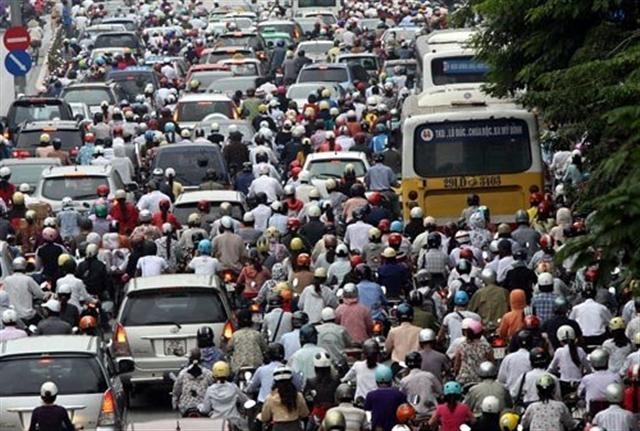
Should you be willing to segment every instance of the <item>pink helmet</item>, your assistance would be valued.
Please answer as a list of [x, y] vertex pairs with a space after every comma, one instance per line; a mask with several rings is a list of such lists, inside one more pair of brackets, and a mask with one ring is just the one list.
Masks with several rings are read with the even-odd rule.
[[56, 229], [51, 227], [47, 227], [43, 229], [42, 234], [44, 240], [48, 242], [52, 242], [57, 238], [58, 234]]
[[472, 321], [468, 323], [468, 329], [472, 332], [477, 335], [482, 333], [483, 329], [482, 323], [476, 320], [472, 320]]

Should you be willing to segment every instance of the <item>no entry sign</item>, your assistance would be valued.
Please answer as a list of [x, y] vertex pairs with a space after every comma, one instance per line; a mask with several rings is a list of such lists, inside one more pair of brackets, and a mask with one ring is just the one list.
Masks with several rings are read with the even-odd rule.
[[7, 29], [3, 37], [3, 42], [8, 51], [24, 51], [28, 49], [30, 45], [30, 35], [25, 27], [12, 27]]

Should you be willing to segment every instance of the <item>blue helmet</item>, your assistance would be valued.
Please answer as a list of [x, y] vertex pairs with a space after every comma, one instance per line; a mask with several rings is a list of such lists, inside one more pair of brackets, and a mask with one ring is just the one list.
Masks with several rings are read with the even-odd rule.
[[391, 223], [390, 228], [390, 232], [402, 233], [403, 231], [403, 225], [402, 221], [398, 220], [395, 220]]
[[106, 62], [104, 58], [101, 56], [100, 56], [95, 59], [95, 64], [99, 66], [104, 66]]
[[284, 47], [285, 45], [285, 41], [283, 39], [279, 39], [276, 41], [276, 45], [279, 47]]
[[151, 141], [153, 140], [155, 136], [155, 132], [152, 130], [147, 130], [144, 135], [145, 140], [147, 141]]
[[462, 393], [462, 386], [456, 381], [449, 381], [444, 385], [444, 389], [443, 392], [445, 396], [448, 395], [461, 395]]
[[212, 250], [212, 245], [210, 240], [208, 239], [204, 239], [198, 242], [198, 251], [201, 255], [202, 254], [210, 255]]
[[457, 291], [454, 297], [454, 304], [457, 305], [462, 306], [467, 305], [469, 301], [469, 297], [467, 293], [463, 291], [459, 290], [460, 291]]
[[393, 377], [391, 368], [385, 365], [380, 364], [376, 367], [375, 372], [375, 379], [377, 384], [384, 383], [391, 383]]
[[167, 122], [164, 127], [164, 132], [167, 133], [171, 132], [175, 132], [175, 124], [172, 122]]

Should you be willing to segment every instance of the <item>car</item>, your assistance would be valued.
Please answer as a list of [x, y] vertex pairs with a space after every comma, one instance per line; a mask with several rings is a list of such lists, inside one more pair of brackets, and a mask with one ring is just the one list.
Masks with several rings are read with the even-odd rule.
[[71, 84], [63, 88], [60, 97], [68, 103], [77, 102], [81, 102], [86, 104], [92, 114], [102, 111], [100, 106], [103, 101], [107, 101], [111, 105], [117, 105], [119, 101], [127, 97], [117, 84], [111, 83], [102, 83], [94, 82], [92, 83], [79, 83]]
[[200, 64], [215, 64], [222, 60], [229, 59], [239, 56], [243, 58], [256, 58], [256, 55], [253, 49], [249, 47], [239, 46], [220, 46], [213, 48], [207, 48], [203, 50], [200, 61]]
[[86, 103], [80, 102], [73, 102], [69, 104], [72, 110], [74, 117], [79, 120], [80, 118], [85, 119], [91, 119], [91, 113]]
[[234, 76], [229, 66], [216, 63], [217, 64], [196, 64], [190, 67], [185, 80], [189, 84], [192, 80], [196, 80], [200, 82], [200, 89], [206, 89], [211, 84], [219, 79], [230, 77]]
[[176, 105], [174, 116], [174, 120], [182, 128], [192, 129], [196, 123], [200, 121], [209, 114], [216, 113], [222, 114], [229, 118], [237, 118], [237, 114], [234, 103], [228, 96], [220, 94], [187, 94], [180, 98]]
[[53, 335], [32, 337], [0, 342], [0, 423], [3, 431], [22, 431], [28, 429], [31, 419], [32, 411], [43, 402], [40, 397], [41, 385], [50, 380], [60, 389], [55, 403], [66, 408], [76, 429], [88, 431], [125, 431], [127, 426], [126, 394], [121, 379], [122, 373], [129, 372], [134, 368], [132, 358], [122, 357], [114, 361], [97, 337], [74, 335]]
[[299, 43], [296, 49], [295, 53], [294, 58], [297, 58], [299, 51], [304, 50], [306, 56], [311, 59], [315, 62], [324, 62], [328, 60], [328, 52], [334, 45], [333, 41], [325, 40], [313, 40], [309, 41], [304, 41]]
[[29, 184], [31, 194], [35, 190], [39, 179], [44, 170], [51, 166], [60, 166], [61, 162], [59, 158], [33, 157], [28, 157], [24, 158], [11, 158], [0, 161], [0, 167], [6, 166], [11, 169], [11, 182], [18, 185], [21, 184]]
[[396, 39], [398, 43], [405, 41], [410, 43], [414, 41], [420, 35], [422, 31], [422, 27], [406, 26], [399, 26], [395, 27], [392, 27], [385, 30], [381, 37], [381, 43], [384, 49], [391, 39]]
[[230, 180], [228, 170], [221, 151], [218, 146], [209, 144], [186, 143], [177, 145], [167, 145], [159, 147], [153, 162], [153, 168], [160, 168], [165, 169], [171, 166], [176, 172], [176, 180], [180, 182], [186, 191], [198, 189], [205, 176], [207, 169], [214, 169], [218, 176], [218, 180], [223, 184], [229, 184]]
[[216, 345], [221, 345], [223, 338], [227, 339], [231, 338], [234, 323], [227, 293], [221, 289], [219, 277], [190, 274], [169, 274], [165, 275], [134, 278], [127, 283], [114, 326], [112, 342], [110, 348], [114, 358], [132, 357], [135, 363], [135, 370], [122, 376], [125, 387], [135, 391], [137, 387], [147, 385], [162, 385], [169, 373], [176, 373], [187, 364], [187, 358], [191, 349], [197, 347], [196, 335], [199, 328], [206, 325], [213, 329]]
[[235, 76], [261, 76], [264, 74], [262, 62], [256, 58], [229, 58], [227, 59], [219, 60], [217, 64], [228, 66], [234, 75]]
[[243, 136], [243, 139], [248, 142], [255, 135], [255, 131], [250, 122], [245, 119], [228, 119], [216, 114], [211, 114], [195, 125], [195, 129], [204, 129], [206, 137], [210, 132], [212, 123], [217, 123], [219, 127], [219, 133], [228, 138], [229, 134], [229, 127], [234, 125]]
[[292, 38], [288, 33], [282, 32], [268, 31], [263, 32], [259, 36], [264, 40], [266, 48], [269, 53], [275, 48], [278, 41], [284, 41], [284, 46], [287, 47], [292, 46], [294, 42]]
[[137, 31], [138, 27], [138, 23], [135, 18], [119, 17], [112, 17], [108, 18], [103, 18], [100, 22], [100, 24], [120, 24], [124, 25], [127, 31]]
[[331, 98], [336, 99], [343, 97], [346, 91], [338, 84], [334, 84], [319, 82], [307, 82], [305, 83], [300, 83], [289, 85], [286, 95], [287, 99], [295, 101], [299, 108], [303, 107], [308, 101], [308, 96], [314, 92], [321, 88], [327, 88], [331, 90]]
[[93, 48], [128, 48], [138, 55], [142, 55], [144, 51], [144, 43], [135, 32], [109, 32], [107, 33], [102, 33], [97, 36], [93, 44]]
[[16, 132], [23, 123], [35, 121], [74, 120], [73, 112], [69, 104], [60, 98], [33, 96], [24, 96], [16, 99], [9, 107], [6, 117], [0, 118], [0, 122], [7, 128], [8, 132], [7, 138], [13, 139]]
[[299, 72], [296, 83], [318, 82], [329, 83], [336, 83], [340, 85], [346, 90], [354, 89], [354, 81], [368, 82], [369, 76], [365, 69], [359, 64], [350, 65], [343, 63], [315, 63], [304, 66]]
[[[53, 212], [59, 212], [62, 206], [62, 199], [67, 196], [72, 198], [74, 206], [79, 212], [84, 212], [98, 199], [97, 187], [101, 185], [107, 185], [112, 193], [119, 189], [134, 191], [137, 187], [135, 183], [125, 184], [117, 171], [111, 165], [97, 166], [75, 166], [50, 167], [43, 171], [33, 197], [51, 206]], [[129, 192], [127, 200], [133, 200], [133, 196]]]
[[246, 32], [238, 31], [236, 32], [227, 32], [217, 37], [214, 44], [215, 47], [226, 47], [231, 46], [252, 48], [255, 52], [264, 51], [265, 45], [257, 32]]
[[109, 32], [114, 32], [125, 31], [127, 30], [124, 24], [98, 24], [87, 27], [81, 31], [79, 38], [79, 44], [81, 48], [90, 50], [94, 43], [95, 39], [99, 34]]
[[154, 89], [158, 89], [160, 87], [157, 73], [151, 67], [145, 66], [131, 66], [121, 70], [112, 70], [107, 73], [107, 81], [116, 83], [118, 88], [121, 93], [130, 103], [134, 102], [137, 95], [144, 94], [145, 88], [148, 84], [152, 84]]
[[379, 59], [379, 57], [372, 53], [368, 53], [342, 53], [336, 56], [335, 63], [345, 63], [351, 66], [358, 65], [362, 66], [371, 78], [376, 78], [379, 74], [381, 66]]
[[232, 205], [231, 216], [236, 219], [241, 220], [243, 215], [248, 209], [245, 197], [241, 192], [230, 190], [203, 190], [184, 193], [177, 197], [173, 207], [173, 212], [183, 226], [187, 225], [188, 218], [190, 214], [197, 211], [197, 206], [198, 202], [203, 200], [211, 203], [211, 209], [208, 217], [212, 219], [218, 219], [220, 216], [220, 205], [224, 202], [228, 202]]
[[175, 36], [180, 38], [184, 35], [184, 30], [181, 26], [173, 25], [171, 26], [145, 27], [142, 31], [143, 36], [151, 36], [155, 34], [164, 36], [171, 32]]
[[209, 93], [222, 94], [232, 97], [236, 91], [242, 91], [245, 95], [248, 89], [254, 89], [258, 87], [257, 82], [259, 77], [255, 76], [236, 76], [232, 77], [226, 77], [218, 80], [212, 83], [208, 86], [206, 91]]
[[265, 33], [272, 32], [276, 32], [287, 33], [292, 40], [296, 42], [299, 41], [303, 34], [302, 28], [300, 26], [296, 21], [288, 20], [268, 20], [257, 23], [257, 32], [264, 36]]
[[60, 138], [62, 142], [62, 149], [69, 152], [70, 157], [74, 159], [83, 143], [83, 130], [77, 122], [73, 121], [36, 121], [23, 124], [17, 135], [12, 152], [12, 156], [16, 158], [22, 158], [36, 156], [36, 150], [40, 144], [40, 138], [42, 134], [48, 134], [51, 139], [56, 138]]
[[323, 21], [319, 18], [315, 17], [310, 17], [306, 18], [300, 17], [296, 17], [295, 20], [302, 29], [303, 35], [307, 36], [313, 32], [317, 23], [324, 25]]
[[312, 153], [307, 156], [301, 172], [308, 172], [312, 178], [325, 179], [333, 178], [338, 179], [343, 176], [346, 165], [352, 164], [357, 178], [363, 178], [370, 166], [365, 153], [354, 151], [340, 151], [338, 152], [324, 152]]
[[296, 17], [307, 18], [314, 18], [319, 19], [326, 25], [331, 26], [338, 23], [336, 16], [332, 11], [328, 10], [322, 10], [300, 10], [296, 11]]
[[200, 418], [177, 418], [175, 419], [164, 419], [131, 423], [129, 425], [128, 431], [174, 431], [178, 430], [183, 431], [210, 431], [214, 430], [219, 431], [226, 429], [227, 423], [224, 419]]

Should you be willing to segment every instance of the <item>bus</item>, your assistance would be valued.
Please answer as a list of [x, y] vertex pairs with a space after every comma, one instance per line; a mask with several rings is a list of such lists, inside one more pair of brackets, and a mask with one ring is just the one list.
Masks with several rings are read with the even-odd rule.
[[318, 17], [323, 22], [328, 25], [335, 24], [342, 5], [342, 0], [290, 0], [294, 18], [297, 17], [303, 18], [308, 17]]
[[457, 222], [467, 204], [467, 196], [472, 193], [479, 195], [481, 204], [489, 207], [492, 223], [512, 222], [516, 211], [529, 206], [528, 199], [531, 187], [536, 186], [543, 191], [544, 174], [536, 118], [533, 114], [508, 103], [498, 104], [483, 104], [477, 102], [466, 106], [447, 106], [431, 107], [431, 113], [420, 113], [408, 116], [403, 125], [402, 172], [402, 191], [403, 215], [408, 219], [411, 207], [420, 206], [426, 215], [435, 217], [438, 223]]

